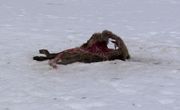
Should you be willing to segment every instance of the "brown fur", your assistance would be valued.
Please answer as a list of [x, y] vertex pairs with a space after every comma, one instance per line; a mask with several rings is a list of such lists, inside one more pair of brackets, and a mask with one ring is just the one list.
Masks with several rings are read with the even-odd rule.
[[114, 43], [115, 47], [118, 47], [118, 50], [122, 52], [122, 59], [124, 59], [125, 60], [130, 58], [130, 57], [127, 47], [122, 39], [118, 36], [110, 31], [106, 30], [105, 29], [102, 33], [102, 35], [106, 36], [110, 36], [108, 37], [112, 39], [116, 41], [111, 41]]
[[[49, 63], [49, 65], [55, 68], [57, 67], [56, 64], [68, 64], [76, 62], [83, 62], [88, 63], [101, 61], [108, 60], [112, 60], [116, 59], [125, 60], [130, 58], [130, 56], [127, 48], [125, 44], [121, 38], [111, 32], [112, 31], [105, 30], [101, 33], [94, 33], [88, 41], [79, 47], [66, 50], [63, 51], [59, 53], [49, 53], [49, 51], [45, 49], [41, 49], [39, 52], [46, 55], [45, 57], [41, 56], [37, 56], [33, 57], [33, 59], [39, 61], [50, 60]], [[109, 40], [109, 39], [113, 39], [115, 41], [112, 41], [117, 49], [110, 49], [107, 47]]]
[[108, 43], [108, 40], [110, 40], [106, 37], [102, 36], [102, 34], [100, 33], [94, 33], [86, 43], [85, 43], [80, 47], [85, 48], [86, 48], [90, 47], [97, 42], [105, 42], [107, 46]]

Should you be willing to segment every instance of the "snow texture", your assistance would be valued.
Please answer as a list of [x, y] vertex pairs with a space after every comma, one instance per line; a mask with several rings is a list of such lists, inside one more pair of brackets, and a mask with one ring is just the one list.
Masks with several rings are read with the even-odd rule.
[[[0, 0], [0, 65], [0, 110], [180, 110], [180, 12], [180, 0]], [[47, 61], [43, 62], [37, 62], [32, 60], [33, 55], [37, 55], [38, 49], [46, 48], [54, 52], [58, 52], [68, 48], [79, 46], [91, 36], [95, 32], [100, 32], [106, 28], [121, 36], [126, 43], [132, 57], [129, 61], [125, 62], [118, 60], [87, 64], [80, 63], [76, 63], [65, 66], [59, 65], [57, 69], [53, 69], [49, 66]]]

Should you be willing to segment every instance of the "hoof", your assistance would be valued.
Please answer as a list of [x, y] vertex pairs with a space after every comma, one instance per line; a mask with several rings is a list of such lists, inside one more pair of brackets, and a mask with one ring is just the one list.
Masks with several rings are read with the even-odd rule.
[[38, 51], [40, 52], [38, 53], [48, 55], [50, 54], [48, 50], [46, 49], [42, 49]]
[[34, 55], [33, 60], [39, 61], [43, 61], [46, 60], [46, 57], [40, 56], [35, 56]]

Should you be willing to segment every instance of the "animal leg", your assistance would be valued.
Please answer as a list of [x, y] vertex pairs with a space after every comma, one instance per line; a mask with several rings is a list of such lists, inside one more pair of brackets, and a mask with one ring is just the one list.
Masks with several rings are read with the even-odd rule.
[[62, 59], [63, 53], [58, 53], [60, 54], [56, 55], [57, 56], [49, 61], [49, 65], [53, 67], [53, 68], [57, 68], [57, 64], [59, 60], [60, 61]]
[[44, 54], [46, 56], [35, 56], [34, 55], [33, 60], [39, 61], [43, 61], [52, 59], [56, 57], [58, 53], [51, 53], [46, 49], [43, 49], [39, 50], [40, 55], [41, 54]]

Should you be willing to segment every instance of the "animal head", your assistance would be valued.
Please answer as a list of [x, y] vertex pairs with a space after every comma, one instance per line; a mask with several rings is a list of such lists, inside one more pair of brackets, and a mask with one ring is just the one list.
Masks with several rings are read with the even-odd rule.
[[102, 36], [104, 37], [108, 37], [109, 38], [114, 34], [112, 32], [108, 30], [104, 30], [103, 32], [102, 30]]

